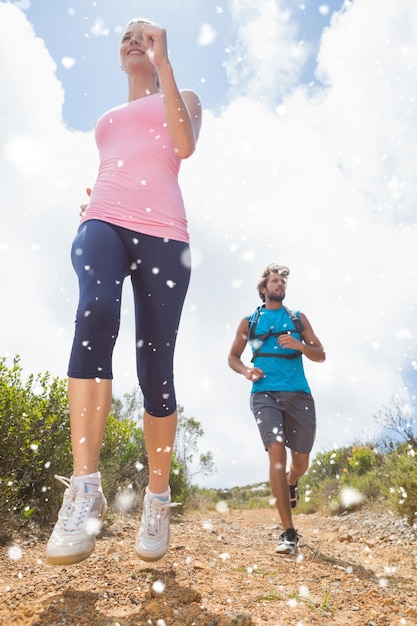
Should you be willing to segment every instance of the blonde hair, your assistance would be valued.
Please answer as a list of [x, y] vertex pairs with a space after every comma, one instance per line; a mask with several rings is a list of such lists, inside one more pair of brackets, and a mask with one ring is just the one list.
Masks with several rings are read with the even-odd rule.
[[257, 286], [258, 294], [262, 301], [265, 301], [265, 297], [261, 290], [266, 287], [267, 282], [270, 275], [276, 273], [281, 275], [286, 281], [289, 275], [290, 271], [287, 266], [281, 265], [274, 263], [270, 263], [264, 270], [260, 279]]
[[127, 23], [124, 30], [130, 25], [136, 23], [144, 23], [154, 25], [156, 25], [155, 22], [154, 22], [148, 18], [144, 17], [134, 17]]

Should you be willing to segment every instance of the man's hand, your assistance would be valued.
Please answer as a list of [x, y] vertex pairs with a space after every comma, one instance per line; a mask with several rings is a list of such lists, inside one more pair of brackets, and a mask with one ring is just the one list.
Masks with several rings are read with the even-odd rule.
[[278, 338], [278, 342], [281, 348], [286, 349], [300, 350], [300, 346], [301, 342], [294, 337], [291, 333], [285, 333], [287, 334], [280, 335]]
[[255, 382], [262, 378], [265, 378], [264, 371], [257, 367], [252, 367], [254, 368], [246, 368], [244, 372], [244, 376], [249, 380], [253, 382]]

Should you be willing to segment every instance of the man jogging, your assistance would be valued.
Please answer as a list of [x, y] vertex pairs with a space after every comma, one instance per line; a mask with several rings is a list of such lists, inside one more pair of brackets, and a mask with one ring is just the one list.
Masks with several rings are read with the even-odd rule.
[[[315, 438], [316, 427], [315, 404], [304, 372], [302, 355], [315, 362], [324, 362], [325, 351], [306, 316], [301, 312], [294, 313], [283, 305], [289, 272], [287, 267], [271, 263], [265, 269], [257, 287], [259, 295], [264, 304], [240, 322], [228, 358], [229, 367], [252, 382], [250, 406], [257, 423], [264, 446], [269, 455], [270, 467], [270, 485], [284, 531], [280, 536], [276, 551], [282, 554], [296, 554], [298, 537], [293, 525], [291, 509], [296, 507], [298, 496], [298, 480], [308, 469], [309, 457]], [[244, 364], [240, 358], [248, 342], [253, 352], [252, 367]], [[288, 472], [286, 471], [287, 459], [286, 447], [291, 450], [291, 458]]]

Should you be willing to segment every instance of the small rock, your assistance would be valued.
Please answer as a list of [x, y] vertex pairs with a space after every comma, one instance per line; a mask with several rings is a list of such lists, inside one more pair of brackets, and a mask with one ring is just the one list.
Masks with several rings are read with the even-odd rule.
[[200, 602], [202, 597], [200, 593], [192, 589], [186, 589], [180, 589], [178, 595], [179, 599], [182, 604], [190, 604], [194, 602]]

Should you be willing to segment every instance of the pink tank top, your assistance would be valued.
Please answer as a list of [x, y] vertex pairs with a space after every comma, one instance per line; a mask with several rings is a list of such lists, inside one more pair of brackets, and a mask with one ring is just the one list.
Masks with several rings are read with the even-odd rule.
[[187, 222], [182, 194], [178, 182], [178, 176], [181, 160], [176, 154], [170, 139], [166, 124], [162, 96], [158, 93], [138, 99], [110, 110], [98, 120], [95, 131], [100, 163], [97, 179], [94, 185], [87, 210], [80, 223], [93, 219], [99, 219], [138, 232], [158, 237], [172, 239], [188, 243], [189, 239]]

